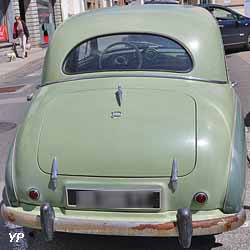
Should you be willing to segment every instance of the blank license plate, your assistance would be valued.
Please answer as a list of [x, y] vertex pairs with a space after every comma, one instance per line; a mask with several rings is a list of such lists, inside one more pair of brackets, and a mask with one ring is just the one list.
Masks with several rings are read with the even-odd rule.
[[160, 189], [152, 190], [145, 189], [135, 190], [87, 190], [67, 189], [67, 205], [72, 208], [79, 209], [131, 209], [160, 209]]

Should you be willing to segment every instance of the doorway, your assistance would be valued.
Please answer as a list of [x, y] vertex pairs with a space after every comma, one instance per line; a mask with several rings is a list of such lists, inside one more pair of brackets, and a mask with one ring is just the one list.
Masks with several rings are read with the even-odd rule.
[[26, 12], [25, 8], [24, 1], [19, 1], [20, 14], [21, 20], [24, 20], [22, 21], [26, 22], [25, 13]]
[[40, 30], [41, 44], [47, 44], [50, 40], [53, 34], [55, 29], [54, 10], [54, 1], [52, 0], [37, 0], [38, 11], [38, 15]]
[[6, 16], [7, 14], [8, 0], [3, 0], [1, 1], [0, 2], [0, 42], [7, 42], [8, 40], [8, 35], [7, 20], [7, 16]]

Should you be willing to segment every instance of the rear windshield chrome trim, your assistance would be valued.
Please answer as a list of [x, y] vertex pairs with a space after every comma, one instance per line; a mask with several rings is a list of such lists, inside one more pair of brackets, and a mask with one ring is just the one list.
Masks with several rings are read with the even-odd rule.
[[171, 75], [167, 75], [151, 73], [144, 72], [140, 74], [138, 73], [131, 73], [111, 74], [103, 74], [87, 75], [83, 75], [75, 77], [67, 78], [61, 80], [55, 81], [49, 81], [41, 84], [40, 87], [57, 83], [66, 82], [76, 81], [81, 80], [105, 78], [124, 77], [143, 77], [162, 78], [172, 79], [183, 80], [187, 80], [205, 82], [210, 83], [221, 84], [225, 84], [229, 83], [227, 81], [208, 79], [196, 77], [188, 76], [179, 75], [181, 76]]

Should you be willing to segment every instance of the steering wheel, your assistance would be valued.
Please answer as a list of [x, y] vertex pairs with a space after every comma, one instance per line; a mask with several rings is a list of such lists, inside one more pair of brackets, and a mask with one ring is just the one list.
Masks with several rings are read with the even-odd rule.
[[[101, 53], [99, 59], [99, 68], [102, 69], [104, 68], [104, 56], [107, 54], [113, 52], [108, 50], [118, 45], [124, 45], [128, 48], [131, 48], [135, 50], [135, 52], [134, 52], [136, 56], [135, 58], [137, 59], [137, 64], [135, 68], [140, 69], [142, 65], [143, 61], [143, 58], [141, 53], [138, 47], [135, 45], [131, 43], [127, 42], [117, 42], [110, 45], [102, 52]], [[128, 55], [111, 54], [110, 56], [112, 61], [110, 62], [114, 65], [112, 66], [125, 66], [130, 64], [130, 56]]]

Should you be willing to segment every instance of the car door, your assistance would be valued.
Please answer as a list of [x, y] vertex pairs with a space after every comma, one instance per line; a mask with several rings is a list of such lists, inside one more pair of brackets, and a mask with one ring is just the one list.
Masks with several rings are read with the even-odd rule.
[[250, 34], [250, 19], [246, 17], [239, 14], [237, 15], [238, 17], [238, 23], [240, 27], [240, 31], [241, 41], [242, 43], [246, 43], [248, 41], [248, 37]]
[[223, 42], [225, 46], [234, 45], [242, 42], [243, 41], [242, 34], [242, 26], [240, 22], [234, 12], [229, 10], [229, 9], [218, 7], [213, 7], [212, 13], [215, 17], [216, 18], [221, 31], [222, 35]]

